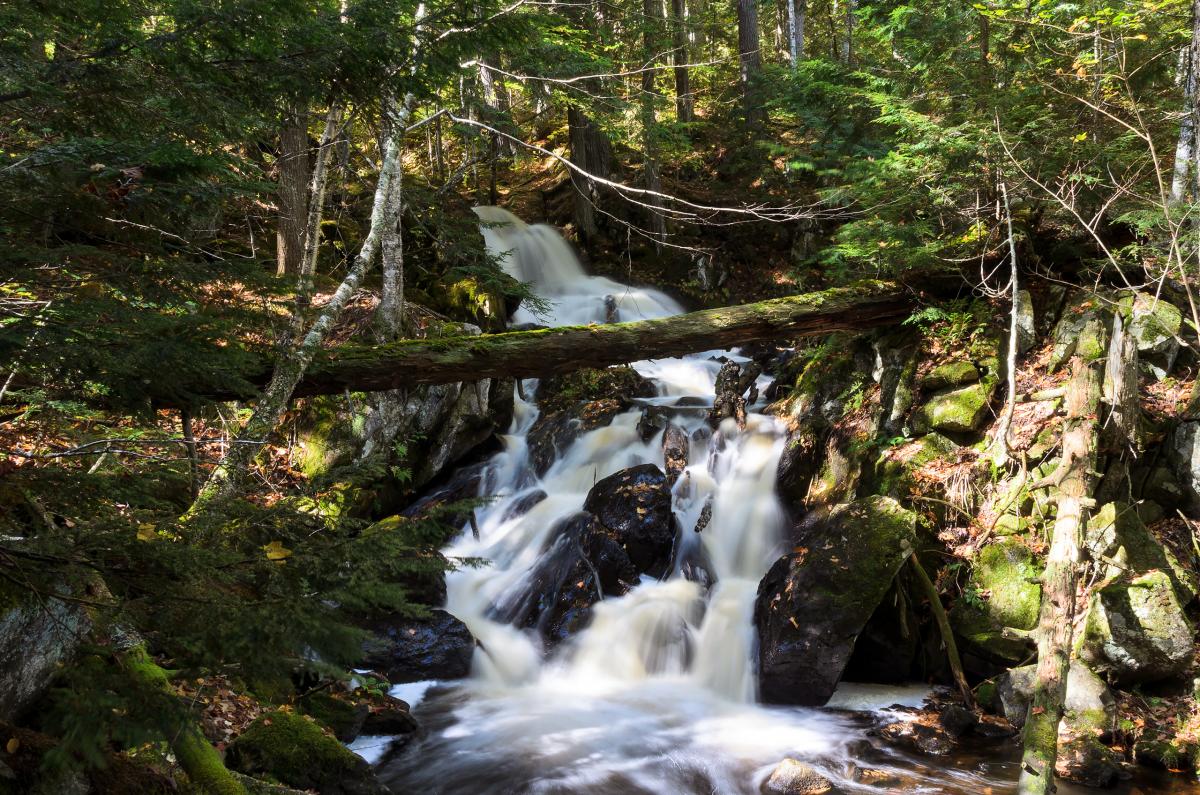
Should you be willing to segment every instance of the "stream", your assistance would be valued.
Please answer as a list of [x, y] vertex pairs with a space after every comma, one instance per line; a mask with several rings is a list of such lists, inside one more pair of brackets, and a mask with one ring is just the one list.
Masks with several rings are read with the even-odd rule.
[[[710, 434], [704, 418], [721, 364], [715, 356], [739, 357], [714, 350], [677, 359], [637, 362], [634, 367], [657, 387], [657, 394], [569, 444], [540, 478], [531, 464], [525, 438], [538, 415], [535, 381], [526, 381], [516, 397], [515, 417], [501, 450], [488, 462], [480, 494], [492, 500], [477, 511], [478, 537], [468, 526], [444, 551], [449, 558], [484, 558], [484, 567], [463, 567], [447, 575], [447, 610], [466, 624], [479, 642], [469, 680], [398, 686], [394, 693], [411, 701], [424, 735], [380, 766], [381, 779], [397, 793], [620, 793], [757, 793], [775, 765], [787, 756], [806, 761], [844, 792], [1015, 793], [1019, 753], [1011, 739], [937, 759], [909, 754], [873, 741], [868, 731], [893, 704], [920, 705], [929, 688], [843, 685], [823, 709], [779, 708], [757, 703], [753, 611], [758, 582], [783, 549], [784, 516], [775, 494], [775, 475], [785, 436], [782, 421], [751, 406], [744, 430], [730, 419]], [[597, 602], [587, 627], [548, 653], [536, 633], [501, 621], [505, 606], [529, 597], [531, 569], [553, 547], [560, 522], [581, 510], [588, 491], [598, 480], [637, 464], [665, 465], [660, 433], [644, 443], [636, 426], [645, 405], [661, 405], [692, 440], [687, 468], [672, 489], [672, 506], [681, 528], [673, 568], [661, 580], [645, 576], [629, 593]], [[548, 318], [519, 309], [511, 322], [568, 325], [602, 323], [615, 317], [622, 321], [670, 316], [684, 308], [656, 290], [635, 288], [586, 274], [568, 244], [550, 226], [526, 225], [502, 209], [478, 208], [486, 242], [510, 274], [530, 285], [552, 305]], [[881, 790], [846, 778], [849, 762], [894, 774], [903, 785]], [[1195, 791], [1184, 781], [1141, 779], [1122, 788], [1130, 793]], [[710, 590], [683, 575], [685, 560], [703, 560], [715, 583]], [[371, 760], [382, 745], [365, 738], [355, 749]], [[691, 531], [711, 500], [711, 519], [702, 533]], [[547, 495], [524, 513], [519, 511], [539, 489]], [[1061, 785], [1060, 792], [1087, 791]]]

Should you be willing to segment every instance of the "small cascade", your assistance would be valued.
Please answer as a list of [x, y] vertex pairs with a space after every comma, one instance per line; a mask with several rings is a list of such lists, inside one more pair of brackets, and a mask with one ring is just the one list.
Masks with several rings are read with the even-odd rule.
[[[744, 429], [730, 419], [710, 432], [701, 407], [712, 404], [720, 355], [737, 357], [722, 351], [632, 365], [656, 385], [657, 395], [644, 401], [668, 410], [682, 399], [702, 410], [674, 411], [671, 418], [691, 439], [687, 466], [671, 491], [672, 509], [679, 526], [673, 567], [661, 580], [644, 575], [630, 592], [595, 603], [587, 626], [550, 650], [536, 632], [513, 625], [539, 578], [561, 576], [555, 558], [591, 487], [603, 478], [638, 464], [665, 466], [661, 434], [645, 443], [637, 430], [641, 406], [618, 415], [606, 426], [581, 434], [539, 478], [530, 461], [525, 438], [538, 417], [533, 380], [517, 392], [515, 417], [502, 449], [489, 463], [482, 491], [491, 501], [477, 512], [478, 538], [467, 527], [444, 552], [449, 557], [486, 559], [487, 565], [448, 574], [448, 610], [464, 622], [479, 641], [471, 678], [423, 704], [422, 719], [430, 731], [419, 747], [385, 769], [385, 779], [404, 792], [752, 793], [783, 755], [828, 759], [841, 754], [855, 735], [842, 716], [816, 711], [766, 709], [755, 704], [756, 635], [751, 617], [759, 581], [783, 548], [782, 513], [773, 489], [785, 432], [777, 419], [751, 409]], [[499, 207], [476, 208], [488, 247], [510, 274], [531, 284], [550, 303], [549, 316], [536, 317], [522, 308], [512, 320], [557, 325], [603, 322], [615, 312], [617, 321], [670, 316], [683, 309], [665, 294], [586, 275], [567, 243], [549, 226], [529, 226]], [[703, 561], [711, 582], [688, 576], [689, 561]], [[692, 531], [705, 513], [710, 517], [700, 533]]]

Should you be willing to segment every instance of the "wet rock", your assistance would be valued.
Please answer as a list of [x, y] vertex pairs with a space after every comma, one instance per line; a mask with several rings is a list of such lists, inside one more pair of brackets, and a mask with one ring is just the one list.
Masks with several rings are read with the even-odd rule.
[[43, 693], [58, 669], [72, 657], [90, 629], [90, 622], [82, 605], [55, 599], [34, 599], [30, 593], [20, 593], [11, 585], [0, 587], [0, 593], [6, 605], [0, 612], [0, 720], [10, 721], [18, 717]]
[[673, 486], [679, 477], [688, 465], [690, 452], [690, 441], [686, 432], [674, 423], [668, 423], [664, 431], [662, 445], [668, 486]]
[[1148, 682], [1182, 676], [1190, 662], [1193, 646], [1193, 629], [1180, 604], [1170, 577], [1162, 571], [1151, 572], [1107, 585], [1092, 596], [1082, 634], [1077, 647], [1078, 655], [1097, 671], [1124, 685]]
[[776, 766], [761, 788], [763, 795], [819, 795], [833, 791], [831, 782], [809, 765], [792, 758], [786, 758]]
[[847, 772], [847, 778], [861, 785], [887, 789], [894, 792], [899, 791], [905, 791], [916, 788], [913, 784], [906, 788], [905, 785], [909, 783], [898, 773], [877, 768], [862, 768], [852, 763]]
[[584, 510], [592, 513], [626, 551], [630, 560], [638, 571], [658, 576], [662, 574], [669, 563], [676, 536], [676, 525], [671, 508], [671, 499], [665, 474], [654, 464], [643, 464], [620, 471], [597, 482], [585, 499]]
[[465, 625], [455, 617], [443, 610], [433, 610], [429, 618], [421, 619], [407, 618], [397, 615], [369, 622], [368, 627], [376, 633], [376, 637], [365, 644], [362, 666], [386, 673], [389, 682], [394, 684], [435, 679], [452, 679], [463, 678], [469, 674], [476, 641]]
[[761, 372], [761, 367], [752, 361], [741, 365], [733, 361], [725, 361], [716, 378], [714, 403], [706, 418], [710, 427], [717, 428], [723, 419], [734, 418], [740, 427], [745, 425], [746, 407], [757, 399], [756, 379]]
[[290, 712], [276, 711], [263, 714], [232, 742], [226, 753], [226, 764], [231, 769], [251, 776], [271, 778], [292, 787], [316, 791], [324, 795], [387, 795], [387, 790], [375, 777], [369, 764], [322, 730], [320, 726], [310, 718]]
[[525, 515], [535, 506], [544, 500], [549, 495], [543, 490], [537, 489], [514, 500], [506, 509], [502, 517], [502, 521], [506, 522], [520, 517]]
[[553, 540], [527, 575], [510, 591], [499, 598], [489, 612], [493, 619], [520, 626], [534, 627], [548, 644], [555, 645], [585, 627], [590, 620], [592, 606], [605, 596], [619, 596], [628, 591], [638, 574], [619, 543], [598, 524], [594, 516], [585, 511], [564, 519], [552, 532]]
[[1005, 628], [1027, 631], [1036, 627], [1040, 608], [1041, 590], [1037, 580], [1041, 573], [1032, 552], [1016, 539], [1005, 538], [987, 546], [976, 556], [966, 591], [978, 596], [956, 600], [951, 612], [952, 625], [968, 650], [985, 658], [1011, 663], [1020, 661], [1028, 655], [1028, 642], [1006, 635]]
[[695, 525], [694, 530], [695, 533], [702, 533], [707, 527], [711, 520], [713, 508], [713, 496], [709, 495], [707, 498]]
[[1055, 772], [1061, 778], [1093, 788], [1106, 788], [1115, 785], [1124, 774], [1124, 769], [1120, 757], [1091, 734], [1072, 735], [1059, 745]]
[[954, 741], [945, 729], [940, 726], [928, 725], [917, 720], [909, 721], [902, 720], [885, 725], [878, 730], [878, 735], [888, 743], [931, 756], [944, 756], [950, 754], [955, 746]]
[[973, 712], [958, 704], [951, 704], [942, 709], [938, 717], [939, 723], [951, 738], [958, 739], [973, 729], [978, 723], [978, 716]]
[[643, 442], [647, 443], [666, 428], [669, 423], [666, 414], [661, 407], [650, 406], [643, 409], [636, 426], [639, 437]]
[[409, 705], [402, 700], [389, 696], [372, 699], [362, 726], [362, 733], [369, 736], [388, 736], [410, 734], [419, 729], [419, 724], [411, 714]]
[[[1103, 728], [1110, 727], [1116, 714], [1116, 703], [1112, 693], [1106, 684], [1081, 661], [1072, 659], [1068, 675], [1067, 690], [1064, 705], [1066, 714], [1065, 719], [1068, 727], [1077, 726], [1086, 721], [1089, 727]], [[1036, 675], [1036, 664], [1010, 669], [997, 680], [997, 692], [1002, 712], [1011, 724], [1018, 728], [1023, 726], [1027, 717]]]
[[930, 391], [935, 391], [967, 385], [979, 381], [981, 376], [978, 369], [973, 363], [965, 361], [943, 363], [921, 377], [919, 383], [922, 389]]
[[995, 378], [989, 377], [977, 383], [933, 393], [914, 413], [912, 419], [913, 430], [918, 433], [926, 433], [932, 430], [947, 433], [971, 433], [979, 430], [990, 414], [990, 404], [997, 382]]
[[697, 539], [687, 539], [683, 545], [679, 561], [680, 571], [685, 578], [700, 585], [706, 593], [716, 582], [716, 576], [712, 562], [702, 542]]
[[799, 525], [792, 536], [792, 552], [778, 559], [759, 585], [754, 617], [759, 639], [759, 681], [763, 699], [770, 703], [821, 705], [829, 699], [851, 656], [856, 638], [888, 590], [897, 571], [909, 555], [915, 541], [916, 515], [886, 497], [871, 497], [833, 509], [827, 518]]
[[340, 742], [350, 743], [362, 733], [364, 724], [370, 712], [370, 708], [366, 700], [345, 692], [342, 688], [328, 687], [305, 694], [298, 699], [297, 705], [304, 714], [311, 716], [331, 731]]

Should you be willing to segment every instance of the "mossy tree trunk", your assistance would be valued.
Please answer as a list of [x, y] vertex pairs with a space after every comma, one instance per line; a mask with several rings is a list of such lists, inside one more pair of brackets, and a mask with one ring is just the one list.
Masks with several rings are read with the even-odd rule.
[[[1019, 785], [1021, 795], [1047, 795], [1055, 791], [1054, 778], [1057, 754], [1058, 728], [1063, 715], [1071, 650], [1083, 533], [1092, 499], [1098, 431], [1097, 415], [1099, 408], [1103, 359], [1088, 360], [1077, 354], [1072, 360], [1072, 372], [1065, 398], [1067, 412], [1063, 431], [1061, 464], [1053, 479], [1058, 484], [1055, 499], [1057, 512], [1042, 582], [1042, 600], [1036, 636], [1038, 659], [1032, 695], [1024, 729], [1022, 770]], [[1103, 340], [1084, 349], [1103, 349]]]
[[[914, 299], [903, 287], [889, 282], [869, 281], [819, 292], [685, 314], [660, 319], [426, 340], [405, 340], [373, 346], [347, 346], [312, 354], [311, 366], [291, 383], [294, 396], [385, 390], [424, 384], [438, 384], [485, 379], [542, 377], [648, 359], [676, 356], [759, 341], [777, 340], [865, 329], [897, 323], [911, 313]], [[235, 399], [247, 397], [191, 384], [196, 392], [217, 399]], [[277, 395], [277, 389], [268, 389], [266, 394]]]

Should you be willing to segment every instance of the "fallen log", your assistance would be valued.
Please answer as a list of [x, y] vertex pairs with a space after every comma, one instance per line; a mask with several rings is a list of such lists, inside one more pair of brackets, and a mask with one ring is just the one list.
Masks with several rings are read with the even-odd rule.
[[[427, 340], [404, 340], [376, 346], [344, 346], [319, 353], [293, 392], [294, 397], [357, 391], [372, 391], [491, 378], [522, 378], [541, 377], [647, 359], [673, 357], [706, 350], [727, 348], [756, 341], [781, 340], [851, 330], [862, 330], [898, 322], [910, 314], [915, 302], [912, 292], [893, 282], [867, 281], [840, 288], [722, 308], [698, 311], [666, 318], [610, 324], [566, 327]], [[217, 400], [249, 397], [200, 386], [193, 392]], [[249, 377], [250, 382], [265, 383], [269, 372], [264, 365], [264, 372]]]

